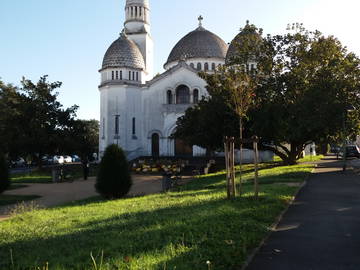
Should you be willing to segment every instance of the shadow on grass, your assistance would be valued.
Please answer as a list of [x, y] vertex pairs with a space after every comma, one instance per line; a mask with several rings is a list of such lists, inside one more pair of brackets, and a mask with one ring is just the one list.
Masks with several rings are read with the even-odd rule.
[[[293, 192], [291, 188], [279, 187], [276, 192], [264, 193], [262, 200], [258, 201], [248, 198], [237, 199], [233, 201], [224, 200], [224, 196], [214, 197], [209, 196], [207, 200], [189, 201], [183, 205], [179, 205], [176, 198], [164, 195], [162, 199], [171, 201], [175, 204], [161, 209], [126, 213], [104, 218], [99, 217], [86, 222], [79, 221], [80, 217], [76, 216], [67, 217], [75, 223], [66, 229], [66, 233], [56, 225], [52, 230], [59, 234], [50, 234], [34, 224], [26, 224], [30, 221], [23, 217], [15, 218], [11, 222], [16, 223], [22, 220], [26, 234], [12, 243], [9, 236], [0, 231], [0, 235], [3, 240], [8, 239], [9, 243], [0, 246], [0, 269], [7, 269], [11, 268], [10, 251], [12, 249], [16, 269], [24, 269], [28, 267], [41, 266], [47, 261], [52, 268], [60, 265], [61, 269], [89, 269], [91, 265], [90, 252], [97, 254], [103, 251], [105, 261], [108, 265], [107, 269], [175, 269], [206, 269], [206, 261], [210, 260], [216, 269], [238, 269], [245, 259], [249, 250], [255, 247], [268, 231], [268, 226], [272, 223], [274, 218], [285, 206], [280, 197], [287, 196]], [[111, 202], [108, 207], [117, 205]]]
[[[180, 188], [184, 192], [160, 194], [139, 198], [129, 198], [124, 200], [104, 202], [99, 196], [64, 207], [53, 208], [49, 211], [42, 211], [19, 216], [6, 222], [8, 229], [0, 229], [0, 265], [0, 269], [28, 269], [29, 267], [42, 266], [48, 261], [51, 269], [91, 269], [90, 253], [99, 254], [103, 251], [105, 264], [103, 270], [122, 269], [207, 269], [206, 261], [210, 261], [213, 269], [239, 269], [250, 251], [263, 239], [274, 219], [285, 207], [287, 198], [291, 198], [297, 188], [284, 185], [261, 185], [261, 199], [256, 201], [248, 197], [253, 188], [248, 183], [244, 187], [246, 196], [232, 201], [226, 201], [224, 174], [200, 178]], [[304, 172], [297, 173], [290, 170], [282, 174], [268, 175], [261, 176], [260, 180], [261, 184], [268, 183], [298, 181], [302, 180], [310, 173]], [[15, 267], [11, 268], [10, 249], [13, 253]], [[14, 228], [13, 234], [8, 232]]]

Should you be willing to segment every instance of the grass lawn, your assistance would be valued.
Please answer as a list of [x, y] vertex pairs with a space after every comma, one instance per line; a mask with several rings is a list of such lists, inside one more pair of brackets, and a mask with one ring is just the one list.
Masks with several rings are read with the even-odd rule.
[[42, 269], [48, 262], [49, 270], [90, 269], [112, 270], [133, 269], [143, 270], [152, 269], [175, 269], [180, 270], [199, 269], [240, 269], [249, 254], [267, 234], [273, 222], [293, 197], [298, 188], [288, 183], [302, 183], [312, 170], [313, 165], [295, 165], [297, 166], [268, 168], [260, 171], [261, 197], [259, 201], [255, 201], [251, 196], [253, 188], [251, 181], [253, 172], [248, 172], [244, 177], [248, 181], [244, 184], [245, 196], [231, 201], [226, 200], [224, 174], [216, 174], [203, 176], [174, 192], [113, 201], [103, 201], [97, 198], [47, 210], [40, 210], [16, 216], [9, 220], [0, 223], [0, 269]]
[[[300, 163], [309, 162], [313, 162], [318, 161], [324, 158], [324, 155], [317, 155], [315, 156], [305, 156], [305, 157], [298, 160], [297, 162]], [[282, 160], [279, 156], [274, 156], [274, 162], [280, 162], [278, 163], [282, 162]]]
[[[4, 206], [19, 203], [25, 201], [36, 199], [40, 197], [41, 196], [33, 195], [21, 195], [23, 196], [17, 195], [2, 195], [4, 194], [0, 195], [0, 206]], [[1, 223], [0, 226], [1, 228]]]
[[25, 173], [20, 173], [11, 175], [11, 179], [12, 183], [18, 184], [27, 183], [52, 183], [52, 178], [50, 174], [45, 172], [41, 172], [33, 171], [35, 172]]
[[[18, 173], [11, 175], [11, 180], [12, 182], [17, 184], [30, 183], [41, 183], [45, 184], [48, 183], [52, 183], [52, 175], [51, 168], [47, 168], [42, 171], [35, 170], [31, 172], [19, 173]], [[70, 178], [67, 180], [75, 180], [80, 179], [83, 177], [83, 173], [81, 165], [77, 166], [64, 166], [64, 174]], [[95, 176], [97, 172], [97, 167], [93, 165], [92, 165], [89, 173], [89, 177], [91, 176]]]

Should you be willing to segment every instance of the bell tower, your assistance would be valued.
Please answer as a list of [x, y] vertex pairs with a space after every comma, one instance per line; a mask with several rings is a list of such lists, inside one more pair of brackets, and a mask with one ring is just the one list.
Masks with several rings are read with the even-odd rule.
[[125, 15], [126, 21], [125, 19], [124, 29], [129, 39], [135, 42], [139, 48], [143, 56], [145, 61], [146, 71], [145, 70], [147, 82], [153, 78], [154, 46], [150, 30], [150, 11], [149, 0], [126, 0]]

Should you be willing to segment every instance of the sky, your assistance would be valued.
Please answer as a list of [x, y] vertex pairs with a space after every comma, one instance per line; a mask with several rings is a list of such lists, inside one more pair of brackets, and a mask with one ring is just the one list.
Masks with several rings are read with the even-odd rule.
[[[22, 77], [36, 81], [43, 75], [49, 75], [49, 81], [61, 81], [64, 85], [58, 90], [60, 101], [66, 108], [76, 104], [80, 106], [77, 116], [81, 119], [99, 119], [100, 99], [98, 89], [100, 78], [98, 71], [101, 67], [103, 57], [107, 49], [123, 29], [125, 0], [0, 0], [0, 80], [19, 86]], [[288, 23], [300, 22], [309, 30], [319, 30], [327, 35], [334, 35], [350, 50], [360, 56], [359, 14], [360, 0], [195, 0], [149, 0], [151, 11], [151, 31], [155, 46], [155, 73], [163, 73], [163, 65], [175, 44], [184, 36], [198, 26], [198, 15], [204, 16], [203, 26], [219, 36], [229, 43], [244, 25], [247, 20], [264, 30], [264, 34], [280, 34], [285, 32]]]

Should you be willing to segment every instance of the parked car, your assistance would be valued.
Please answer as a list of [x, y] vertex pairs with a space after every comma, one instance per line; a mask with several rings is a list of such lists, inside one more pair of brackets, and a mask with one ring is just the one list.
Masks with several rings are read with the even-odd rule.
[[62, 156], [54, 156], [53, 159], [53, 163], [56, 164], [63, 164], [64, 162], [64, 157]]
[[42, 161], [43, 165], [52, 165], [54, 162], [53, 157], [48, 155], [44, 155], [42, 158]]
[[70, 156], [64, 156], [64, 162], [67, 163], [72, 163], [72, 157]]
[[26, 165], [26, 163], [24, 159], [20, 157], [21, 158], [18, 158], [14, 160], [11, 161], [11, 167], [14, 168], [25, 167]]
[[80, 157], [76, 155], [72, 155], [72, 162], [81, 162], [81, 161]]
[[[356, 145], [349, 145], [345, 147], [345, 153], [346, 158], [354, 157], [356, 158], [360, 158], [360, 150], [358, 146]], [[344, 149], [340, 150], [340, 156], [344, 157], [343, 156], [343, 150]]]

